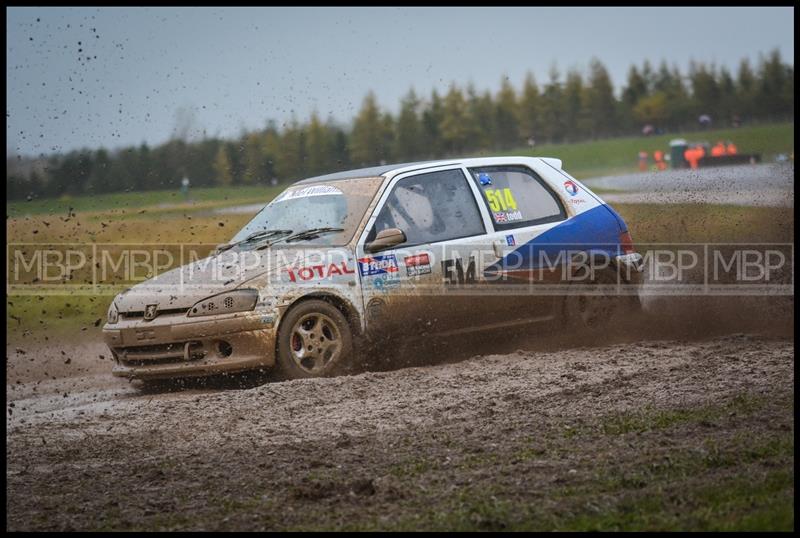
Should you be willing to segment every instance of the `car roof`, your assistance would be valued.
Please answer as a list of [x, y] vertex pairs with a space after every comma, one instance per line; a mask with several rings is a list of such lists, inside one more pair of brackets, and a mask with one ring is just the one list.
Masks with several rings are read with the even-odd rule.
[[[371, 167], [349, 170], [308, 178], [294, 184], [303, 184], [362, 178], [372, 178], [397, 174], [441, 166], [454, 165], [479, 166], [486, 165], [503, 164], [517, 160], [530, 160], [531, 156], [504, 156], [500, 157], [484, 157], [457, 159], [448, 159], [389, 164]], [[544, 161], [557, 168], [561, 168], [561, 159], [539, 157], [538, 160]]]
[[402, 169], [409, 168], [410, 170], [429, 167], [438, 166], [451, 163], [456, 163], [459, 161], [447, 160], [439, 160], [437, 161], [423, 161], [382, 165], [378, 166], [350, 170], [337, 172], [305, 179], [296, 183], [297, 184], [313, 183], [323, 181], [332, 181], [359, 178], [378, 177]]

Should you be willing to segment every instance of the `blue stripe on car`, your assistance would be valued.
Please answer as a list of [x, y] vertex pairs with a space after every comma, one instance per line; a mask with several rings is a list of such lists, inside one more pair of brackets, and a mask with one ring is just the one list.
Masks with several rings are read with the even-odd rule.
[[486, 276], [509, 270], [526, 269], [534, 269], [552, 264], [557, 260], [560, 253], [566, 250], [573, 251], [582, 251], [602, 253], [611, 256], [621, 254], [619, 240], [620, 233], [625, 230], [624, 222], [609, 206], [603, 204], [575, 216], [546, 231], [524, 244], [484, 270]]

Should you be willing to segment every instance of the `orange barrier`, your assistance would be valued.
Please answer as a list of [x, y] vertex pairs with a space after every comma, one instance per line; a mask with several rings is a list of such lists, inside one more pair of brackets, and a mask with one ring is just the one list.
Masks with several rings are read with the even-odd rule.
[[648, 163], [648, 153], [643, 151], [640, 151], [638, 155], [639, 159], [639, 167], [640, 171], [647, 171]]
[[655, 150], [653, 156], [656, 166], [659, 171], [667, 169], [667, 164], [664, 159], [664, 152], [660, 150]]
[[684, 158], [689, 162], [691, 169], [697, 169], [699, 162], [705, 155], [705, 150], [701, 145], [696, 147], [687, 149], [684, 153]]

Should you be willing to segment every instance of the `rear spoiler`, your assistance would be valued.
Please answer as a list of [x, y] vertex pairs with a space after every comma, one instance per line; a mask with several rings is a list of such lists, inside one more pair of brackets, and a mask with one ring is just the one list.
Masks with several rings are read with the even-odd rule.
[[540, 157], [541, 160], [553, 167], [557, 169], [562, 170], [562, 159], [544, 157]]

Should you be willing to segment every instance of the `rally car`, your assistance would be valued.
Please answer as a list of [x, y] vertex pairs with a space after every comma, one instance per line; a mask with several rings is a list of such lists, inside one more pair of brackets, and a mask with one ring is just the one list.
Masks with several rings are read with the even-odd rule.
[[600, 328], [616, 313], [637, 307], [642, 264], [624, 220], [595, 194], [563, 170], [558, 158], [496, 157], [399, 164], [343, 172], [307, 179], [293, 184], [264, 207], [227, 243], [219, 246], [210, 256], [174, 269], [128, 289], [113, 299], [102, 333], [114, 359], [113, 375], [141, 379], [180, 377], [276, 367], [287, 379], [334, 375], [358, 358], [359, 342], [413, 342], [413, 338], [434, 338], [513, 327], [518, 328], [566, 320]]

